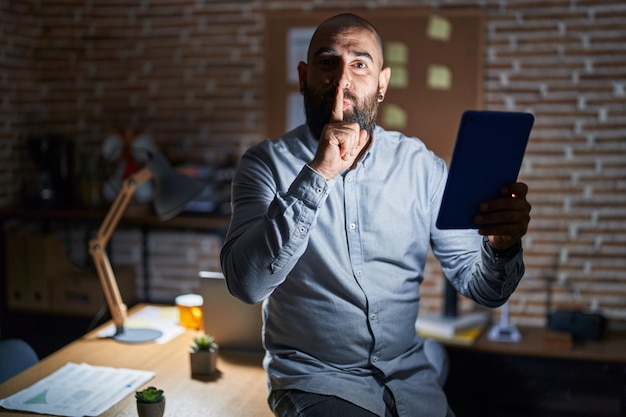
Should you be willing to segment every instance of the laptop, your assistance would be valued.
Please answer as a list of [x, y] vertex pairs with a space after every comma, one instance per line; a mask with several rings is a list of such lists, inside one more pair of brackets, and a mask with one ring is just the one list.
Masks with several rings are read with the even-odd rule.
[[233, 296], [229, 291], [224, 277], [221, 272], [207, 271], [200, 271], [200, 294], [203, 298], [203, 319], [204, 331], [209, 335], [213, 336], [220, 349], [230, 350], [263, 351], [262, 340], [262, 304], [252, 305], [246, 304]]

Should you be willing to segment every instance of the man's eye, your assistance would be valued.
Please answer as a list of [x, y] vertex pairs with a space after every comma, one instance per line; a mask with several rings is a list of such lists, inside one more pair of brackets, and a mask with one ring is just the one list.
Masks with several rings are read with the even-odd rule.
[[318, 65], [325, 67], [331, 66], [335, 64], [336, 60], [332, 58], [322, 58], [318, 60]]
[[356, 63], [355, 62], [355, 66], [360, 69], [366, 69], [368, 67], [366, 62], [361, 61]]

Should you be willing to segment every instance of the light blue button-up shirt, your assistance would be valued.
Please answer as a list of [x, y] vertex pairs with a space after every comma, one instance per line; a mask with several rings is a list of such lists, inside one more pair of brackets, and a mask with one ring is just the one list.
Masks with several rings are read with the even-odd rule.
[[446, 416], [447, 405], [444, 393], [437, 383], [435, 372], [423, 353], [422, 342], [414, 331], [429, 246], [440, 262], [447, 277], [461, 294], [487, 306], [499, 306], [513, 292], [524, 272], [521, 251], [509, 259], [497, 259], [475, 230], [438, 230], [435, 225], [447, 173], [445, 163], [426, 148], [420, 140], [376, 127], [371, 147], [355, 168], [328, 181], [306, 165], [314, 158], [317, 142], [304, 125], [275, 140], [263, 142], [248, 150], [242, 159], [233, 181], [232, 220], [221, 254], [222, 266], [230, 291], [245, 302], [256, 303], [263, 301], [265, 361], [270, 390], [293, 388], [326, 395], [336, 395], [380, 415], [384, 415], [383, 389], [386, 385], [393, 393], [400, 416]]

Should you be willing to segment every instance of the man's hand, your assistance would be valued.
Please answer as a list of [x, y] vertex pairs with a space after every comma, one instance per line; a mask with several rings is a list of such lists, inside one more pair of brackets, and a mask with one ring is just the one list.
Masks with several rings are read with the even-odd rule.
[[484, 235], [489, 237], [489, 242], [495, 249], [502, 250], [508, 249], [516, 243], [526, 234], [530, 218], [531, 205], [526, 199], [528, 188], [526, 184], [522, 183], [515, 183], [504, 187], [501, 191], [501, 197], [481, 204], [479, 208], [479, 214], [474, 218], [475, 223], [486, 226], [479, 229], [479, 234]]
[[309, 165], [328, 180], [333, 178], [338, 174], [351, 167], [360, 153], [367, 143], [367, 131], [361, 130], [358, 124], [353, 122], [349, 123], [343, 121], [344, 94], [343, 89], [338, 86], [330, 122], [323, 129], [316, 154], [313, 160]]

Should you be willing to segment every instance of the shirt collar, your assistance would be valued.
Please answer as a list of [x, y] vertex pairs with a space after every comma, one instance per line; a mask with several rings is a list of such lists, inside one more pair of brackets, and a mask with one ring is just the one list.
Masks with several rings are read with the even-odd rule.
[[362, 158], [357, 165], [367, 166], [371, 157], [373, 156], [372, 153], [375, 146], [376, 146], [379, 139], [382, 136], [383, 130], [380, 126], [376, 125], [375, 124], [372, 134], [371, 144], [370, 144], [368, 149], [365, 154]]
[[299, 127], [303, 132], [299, 137], [303, 138], [302, 141], [305, 146], [314, 154], [315, 154], [319, 141], [315, 138], [306, 124], [304, 124]]

